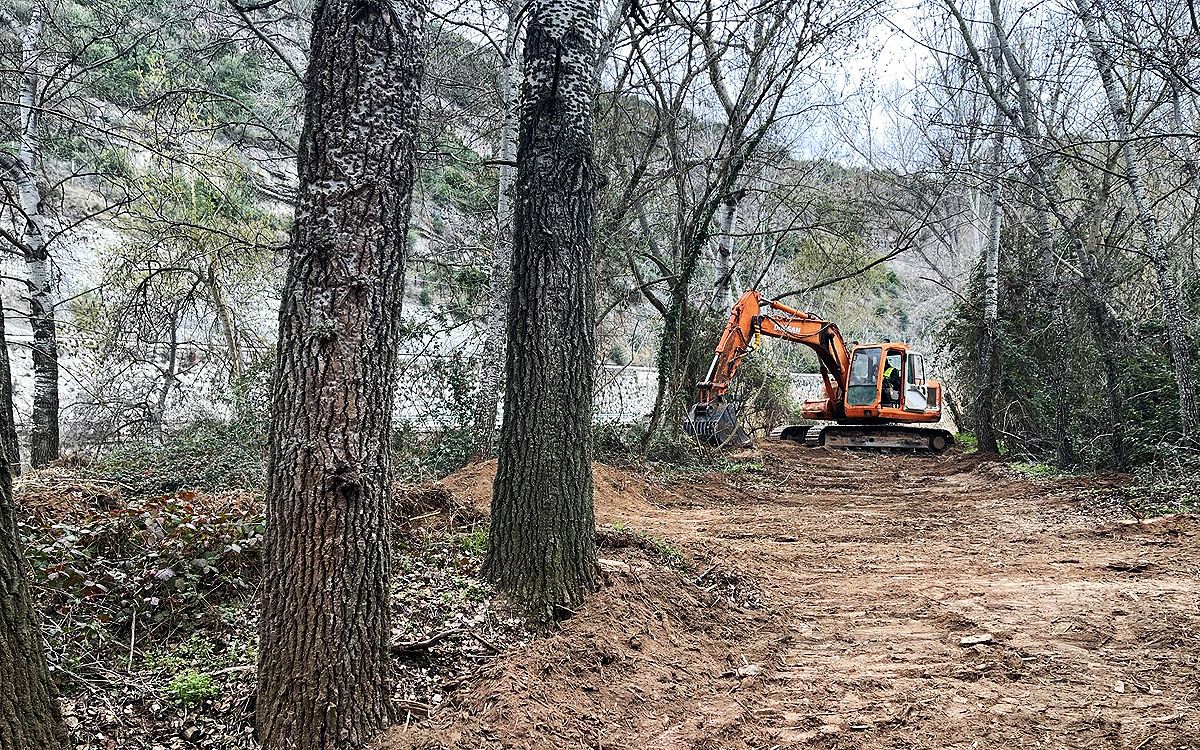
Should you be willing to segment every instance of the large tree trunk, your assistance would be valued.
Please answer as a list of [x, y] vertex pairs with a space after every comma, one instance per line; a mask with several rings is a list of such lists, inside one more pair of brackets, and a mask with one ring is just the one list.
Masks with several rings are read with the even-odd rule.
[[310, 63], [305, 82], [305, 119], [298, 159], [300, 185], [282, 302], [267, 473], [267, 534], [264, 564], [257, 712], [258, 735], [265, 750], [363, 748], [390, 720], [389, 647], [389, 446], [421, 76], [421, 13], [412, 3], [365, 0], [320, 0], [314, 12]]
[[1105, 92], [1115, 135], [1121, 146], [1125, 176], [1145, 239], [1146, 249], [1157, 278], [1162, 317], [1168, 340], [1170, 357], [1174, 369], [1178, 394], [1180, 423], [1183, 434], [1189, 437], [1195, 436], [1200, 425], [1192, 363], [1192, 353], [1186, 330], [1184, 309], [1168, 250], [1164, 244], [1158, 222], [1145, 190], [1139, 158], [1129, 132], [1130, 119], [1121, 88], [1116, 78], [1114, 60], [1100, 33], [1090, 0], [1075, 0]]
[[510, 296], [504, 416], [499, 439], [499, 462], [494, 486], [488, 552], [483, 572], [499, 589], [540, 616], [550, 616], [557, 605], [577, 606], [593, 586], [597, 573], [593, 501], [591, 420], [596, 348], [593, 213], [600, 177], [594, 162], [593, 110], [597, 45], [598, 0], [537, 0], [526, 33], [518, 154], [512, 291]]
[[41, 36], [45, 21], [44, 7], [36, 2], [32, 8], [30, 21], [22, 36], [22, 79], [18, 99], [20, 139], [16, 163], [13, 167], [20, 208], [25, 220], [21, 238], [30, 301], [29, 319], [33, 336], [32, 355], [34, 386], [30, 454], [31, 465], [36, 468], [47, 464], [59, 457], [59, 427], [58, 360], [52, 266], [47, 245], [41, 194], [36, 181], [37, 165], [41, 158], [39, 84], [39, 63]]
[[[0, 748], [7, 750], [49, 750], [63, 746], [66, 739], [53, 686], [49, 678], [42, 646], [42, 640], [26, 577], [26, 564], [19, 549], [12, 492], [12, 477], [7, 463], [0, 461], [0, 683]], [[1, 374], [5, 383], [0, 384], [0, 436], [14, 435], [11, 394], [5, 355]], [[0, 350], [7, 349], [0, 318]]]
[[490, 275], [488, 316], [485, 322], [485, 338], [479, 366], [479, 382], [473, 417], [471, 454], [474, 459], [485, 458], [491, 454], [494, 442], [501, 378], [505, 363], [507, 321], [512, 272], [513, 218], [512, 193], [515, 171], [519, 84], [521, 74], [518, 48], [520, 3], [515, 0], [508, 6], [505, 45], [505, 57], [500, 74], [501, 97], [504, 108], [500, 134], [500, 165], [498, 181], [497, 223]]

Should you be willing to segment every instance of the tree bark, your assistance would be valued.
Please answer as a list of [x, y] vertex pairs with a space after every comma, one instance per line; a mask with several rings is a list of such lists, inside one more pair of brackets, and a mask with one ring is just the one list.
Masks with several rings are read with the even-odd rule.
[[229, 383], [236, 383], [241, 380], [243, 373], [243, 359], [242, 352], [238, 337], [238, 329], [234, 318], [233, 311], [226, 300], [221, 285], [217, 279], [215, 268], [210, 268], [206, 281], [213, 304], [216, 310], [222, 334], [225, 341], [230, 370]]
[[1181, 429], [1186, 438], [1195, 436], [1200, 425], [1200, 413], [1197, 409], [1195, 382], [1192, 367], [1192, 349], [1187, 334], [1183, 305], [1168, 250], [1164, 244], [1158, 222], [1145, 191], [1139, 158], [1129, 132], [1130, 117], [1115, 74], [1115, 61], [1102, 37], [1090, 0], [1075, 0], [1105, 93], [1115, 134], [1121, 145], [1125, 180], [1129, 188], [1146, 244], [1146, 249], [1158, 281], [1161, 311], [1177, 386]]
[[512, 193], [515, 171], [519, 84], [521, 74], [518, 50], [520, 1], [513, 0], [507, 8], [507, 22], [504, 52], [505, 56], [500, 73], [501, 96], [504, 109], [500, 135], [500, 156], [502, 163], [499, 170], [495, 243], [489, 280], [489, 303], [484, 342], [479, 368], [479, 387], [476, 397], [473, 419], [471, 455], [474, 459], [490, 457], [493, 447], [502, 375], [505, 363], [507, 321], [512, 272], [513, 216]]
[[593, 110], [598, 46], [598, 0], [537, 0], [526, 33], [518, 151], [512, 291], [510, 295], [504, 412], [492, 504], [488, 551], [483, 576], [537, 616], [550, 617], [557, 606], [576, 607], [594, 586], [598, 570], [593, 499], [591, 422], [596, 348], [595, 328], [594, 205], [600, 179], [594, 160]]
[[27, 284], [30, 301], [29, 319], [33, 336], [32, 355], [34, 386], [30, 449], [30, 463], [35, 468], [44, 466], [59, 457], [59, 405], [58, 382], [59, 373], [52, 271], [52, 264], [47, 246], [41, 193], [36, 181], [37, 165], [41, 158], [39, 91], [41, 38], [46, 19], [44, 7], [35, 2], [21, 41], [22, 76], [18, 100], [20, 139], [16, 161], [12, 168], [17, 188], [19, 206], [25, 220], [21, 236], [22, 251], [27, 273]]
[[[54, 687], [50, 680], [43, 651], [42, 639], [27, 580], [26, 563], [20, 552], [12, 490], [12, 477], [8, 463], [0, 462], [0, 685], [0, 748], [7, 750], [46, 750], [62, 747], [66, 740]], [[3, 381], [0, 385], [0, 436], [15, 436], [6, 354], [1, 364]], [[6, 344], [0, 319], [0, 351], [6, 351]]]
[[6, 339], [4, 313], [3, 307], [0, 305], [0, 412], [0, 421], [0, 455], [6, 458], [12, 478], [21, 474], [20, 450], [13, 412], [13, 395], [10, 359]]
[[300, 186], [282, 303], [268, 456], [267, 519], [256, 715], [259, 738], [265, 750], [363, 748], [390, 720], [389, 637], [389, 447], [421, 78], [421, 11], [414, 4], [373, 0], [320, 0], [314, 12], [310, 63], [305, 82], [305, 115], [298, 160]]
[[980, 351], [979, 374], [979, 391], [976, 407], [976, 432], [978, 451], [995, 455], [999, 451], [995, 426], [995, 406], [999, 365], [998, 337], [999, 329], [999, 262], [1001, 249], [1002, 193], [1001, 163], [1004, 155], [1004, 116], [998, 111], [993, 123], [995, 129], [989, 178], [991, 183], [989, 219], [983, 258], [983, 327]]
[[735, 242], [733, 234], [736, 222], [739, 194], [735, 193], [725, 197], [718, 214], [718, 227], [715, 289], [713, 296], [713, 306], [719, 311], [725, 306], [732, 305], [736, 300], [739, 290], [735, 291], [733, 284], [735, 265]]

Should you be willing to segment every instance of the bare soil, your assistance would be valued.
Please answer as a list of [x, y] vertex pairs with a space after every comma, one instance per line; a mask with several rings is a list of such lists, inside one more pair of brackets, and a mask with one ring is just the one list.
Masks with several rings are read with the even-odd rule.
[[[553, 635], [507, 650], [425, 721], [396, 729], [384, 740], [388, 748], [588, 748], [654, 750], [737, 748], [1200, 748], [1200, 548], [1197, 518], [1178, 516], [1142, 524], [1103, 501], [1115, 480], [1023, 477], [1005, 466], [958, 455], [935, 457], [839, 452], [778, 445], [746, 458], [762, 460], [763, 469], [658, 478], [606, 466], [597, 470], [599, 520], [643, 533], [685, 552], [686, 571], [650, 545], [601, 550], [607, 571], [603, 588]], [[483, 464], [452, 476], [445, 485], [456, 498], [485, 510], [492, 467]]]

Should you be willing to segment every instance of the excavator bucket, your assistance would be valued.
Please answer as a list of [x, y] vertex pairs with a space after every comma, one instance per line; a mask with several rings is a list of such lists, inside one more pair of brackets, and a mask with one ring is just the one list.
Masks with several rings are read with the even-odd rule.
[[715, 446], [724, 447], [749, 447], [753, 444], [748, 435], [740, 425], [738, 419], [740, 404], [736, 402], [709, 402], [694, 404], [683, 424], [684, 433]]

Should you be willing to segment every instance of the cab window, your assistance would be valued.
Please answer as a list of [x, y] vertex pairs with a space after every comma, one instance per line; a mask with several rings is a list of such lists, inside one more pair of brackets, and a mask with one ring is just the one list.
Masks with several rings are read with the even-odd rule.
[[881, 349], [877, 347], [856, 350], [852, 358], [849, 377], [847, 400], [847, 404], [859, 406], [872, 404], [876, 401], [878, 390], [878, 378], [881, 353]]
[[910, 353], [908, 356], [908, 361], [907, 382], [911, 384], [915, 384], [919, 385], [924, 384], [925, 376], [923, 365], [923, 359], [920, 354]]
[[903, 354], [895, 350], [889, 350], [886, 356], [883, 369], [883, 379], [881, 391], [881, 406], [890, 407], [900, 407], [902, 398]]

